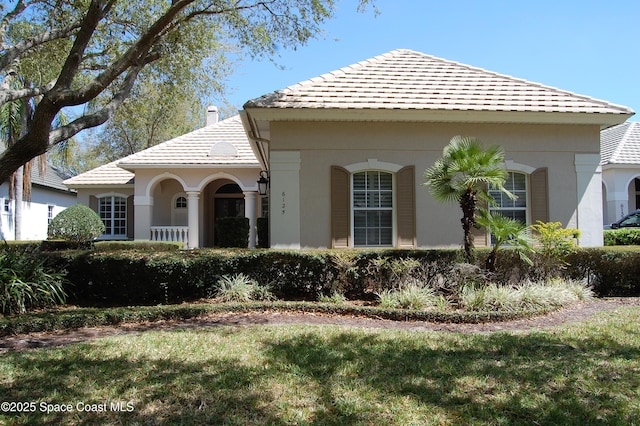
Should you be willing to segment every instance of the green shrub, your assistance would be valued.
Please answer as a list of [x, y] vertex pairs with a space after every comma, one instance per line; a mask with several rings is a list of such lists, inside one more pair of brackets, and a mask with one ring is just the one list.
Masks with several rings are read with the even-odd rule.
[[[49, 252], [39, 254], [47, 263], [68, 271], [67, 280], [75, 285], [69, 301], [78, 305], [149, 305], [186, 302], [212, 296], [217, 289], [216, 284], [223, 277], [242, 273], [258, 283], [269, 283], [269, 290], [281, 299], [317, 301], [320, 296], [338, 292], [350, 299], [375, 300], [375, 293], [396, 289], [410, 280], [417, 280], [452, 302], [456, 302], [464, 286], [482, 286], [489, 282], [504, 285], [514, 285], [526, 281], [541, 282], [546, 280], [539, 254], [531, 255], [534, 265], [523, 264], [517, 253], [507, 249], [502, 252], [496, 273], [487, 275], [481, 264], [482, 254], [478, 256], [478, 265], [460, 263], [458, 250], [293, 250], [289, 251], [246, 249], [205, 249], [190, 251], [179, 250], [162, 252], [139, 249], [138, 250]], [[565, 258], [566, 268], [556, 272], [563, 277], [580, 281], [586, 279], [598, 296], [640, 296], [640, 249], [629, 247], [614, 247], [603, 249], [581, 249]], [[478, 249], [479, 253], [488, 253], [487, 249]]]
[[232, 247], [241, 248], [248, 248], [249, 230], [249, 219], [244, 217], [225, 217], [216, 219], [215, 224], [215, 229], [218, 247], [228, 248]]
[[268, 218], [264, 217], [259, 217], [261, 218], [257, 218], [257, 226], [258, 248], [269, 248], [270, 244], [269, 237], [269, 225]]
[[66, 294], [63, 288], [64, 272], [56, 272], [45, 266], [45, 259], [35, 254], [22, 251], [18, 248], [5, 245], [0, 252], [0, 306], [2, 314], [22, 314], [32, 309], [65, 304]]
[[97, 238], [105, 232], [105, 226], [98, 214], [88, 207], [80, 204], [76, 204], [67, 208], [54, 217], [49, 225], [48, 232], [49, 239], [59, 239], [81, 244], [89, 242]]
[[577, 240], [580, 235], [580, 230], [573, 228], [562, 228], [561, 222], [545, 222], [537, 221], [537, 223], [531, 226], [534, 236], [538, 243], [537, 251], [542, 257], [542, 265], [545, 277], [557, 276], [557, 271], [564, 268], [567, 264], [565, 258], [572, 253], [579, 249]]
[[621, 229], [604, 230], [604, 246], [630, 245], [640, 245], [640, 228], [619, 228]]

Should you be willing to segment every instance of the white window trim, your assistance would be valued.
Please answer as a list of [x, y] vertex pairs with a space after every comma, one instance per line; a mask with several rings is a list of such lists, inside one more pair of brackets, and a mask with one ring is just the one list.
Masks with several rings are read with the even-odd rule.
[[[392, 248], [397, 246], [397, 202], [396, 198], [397, 194], [396, 183], [396, 173], [387, 170], [379, 169], [365, 169], [363, 170], [359, 170], [350, 174], [350, 197], [351, 201], [350, 206], [350, 232], [351, 236], [350, 241], [350, 247], [353, 248], [364, 249], [369, 248], [373, 249], [378, 248]], [[360, 173], [362, 172], [381, 172], [390, 174], [392, 178], [392, 205], [391, 209], [392, 215], [392, 219], [391, 244], [387, 245], [355, 245], [355, 219], [354, 215], [355, 211], [354, 206], [354, 187], [353, 178], [356, 173]]]
[[[525, 211], [526, 224], [529, 225], [531, 224], [531, 202], [530, 179], [531, 174], [521, 170], [515, 170], [507, 169], [507, 173], [516, 173], [524, 175], [525, 179], [526, 204], [525, 208], [506, 208], [503, 210], [521, 210]], [[504, 209], [496, 209], [489, 205], [489, 211], [500, 211]], [[529, 168], [533, 171], [536, 169]], [[523, 167], [528, 167], [527, 165]]]
[[[128, 195], [120, 193], [110, 192], [96, 195], [97, 201], [98, 214], [100, 217], [100, 203], [101, 199], [106, 198], [112, 198], [111, 205], [113, 210], [113, 198], [121, 198], [125, 200], [125, 230], [124, 234], [103, 233], [98, 239], [105, 239], [114, 240], [123, 239], [121, 240], [127, 239], [127, 230], [129, 223], [129, 212], [126, 210]], [[113, 230], [113, 223], [112, 228]]]

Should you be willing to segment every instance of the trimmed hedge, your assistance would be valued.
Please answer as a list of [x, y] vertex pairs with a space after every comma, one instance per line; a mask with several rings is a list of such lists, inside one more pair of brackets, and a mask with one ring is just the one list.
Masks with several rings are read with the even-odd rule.
[[640, 245], [640, 228], [623, 228], [619, 229], [605, 230], [604, 233], [604, 245], [607, 246], [630, 245]]
[[[488, 275], [480, 269], [489, 250], [477, 250], [477, 265], [466, 265], [461, 262], [461, 250], [294, 250], [290, 251], [234, 249], [221, 250], [203, 249], [190, 251], [147, 251], [139, 250], [46, 252], [47, 261], [67, 271], [67, 279], [74, 285], [67, 289], [70, 303], [95, 306], [148, 305], [180, 303], [210, 297], [214, 294], [217, 282], [222, 276], [242, 273], [264, 285], [269, 284], [272, 290], [279, 298], [289, 300], [316, 300], [321, 295], [329, 295], [337, 291], [351, 298], [367, 299], [374, 297], [374, 293], [393, 288], [404, 278], [414, 278], [429, 283], [443, 293], [451, 292], [464, 283], [491, 281], [510, 285], [528, 279], [536, 281], [551, 278], [548, 267], [541, 266], [541, 259], [534, 256], [534, 266], [525, 265], [515, 253], [505, 249], [499, 253], [496, 274]], [[640, 296], [640, 250], [600, 249], [581, 249], [552, 268], [553, 276], [576, 279], [587, 279], [598, 296]]]
[[110, 326], [134, 322], [153, 322], [167, 320], [184, 320], [203, 317], [207, 315], [231, 312], [242, 313], [268, 310], [282, 312], [304, 312], [332, 314], [401, 321], [424, 321], [444, 323], [479, 323], [520, 319], [548, 313], [554, 309], [541, 309], [503, 312], [423, 311], [396, 309], [388, 309], [366, 306], [342, 306], [334, 304], [325, 304], [301, 302], [254, 302], [235, 304], [186, 304], [166, 306], [132, 307], [119, 307], [102, 309], [90, 308], [63, 309], [61, 310], [26, 314], [12, 317], [0, 317], [0, 336], [27, 333], [74, 329], [85, 327]]
[[248, 218], [244, 217], [225, 217], [216, 219], [215, 224], [215, 229], [217, 240], [217, 246], [225, 248], [247, 248], [248, 244], [250, 227]]

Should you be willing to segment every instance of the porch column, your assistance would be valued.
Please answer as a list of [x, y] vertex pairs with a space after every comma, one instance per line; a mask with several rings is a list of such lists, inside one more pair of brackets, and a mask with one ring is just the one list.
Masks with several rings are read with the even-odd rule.
[[257, 192], [243, 192], [244, 196], [245, 206], [245, 217], [249, 218], [249, 235], [248, 248], [256, 248], [256, 206]]
[[199, 205], [200, 191], [186, 191], [187, 199], [188, 221], [188, 249], [199, 248]]
[[154, 203], [153, 197], [134, 195], [134, 239], [139, 240], [146, 241], [150, 240], [150, 231], [152, 223], [152, 215]]
[[300, 239], [301, 235], [300, 200], [300, 180], [301, 158], [300, 151], [270, 151], [270, 204], [269, 208], [270, 234], [271, 247], [279, 249], [301, 249], [301, 243]]
[[600, 158], [600, 154], [575, 154], [575, 167], [577, 178], [577, 198], [578, 202], [577, 215], [577, 225], [581, 232], [580, 245], [584, 247], [597, 247], [603, 245], [603, 225], [602, 192]]

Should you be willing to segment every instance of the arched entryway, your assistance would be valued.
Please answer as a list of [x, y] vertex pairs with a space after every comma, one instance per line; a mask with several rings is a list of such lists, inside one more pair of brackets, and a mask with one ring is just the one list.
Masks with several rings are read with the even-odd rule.
[[217, 245], [217, 240], [215, 230], [215, 219], [225, 217], [245, 217], [245, 201], [243, 192], [238, 184], [228, 179], [219, 179], [208, 184], [203, 191], [204, 223], [204, 240], [203, 245], [206, 247], [213, 247]]

